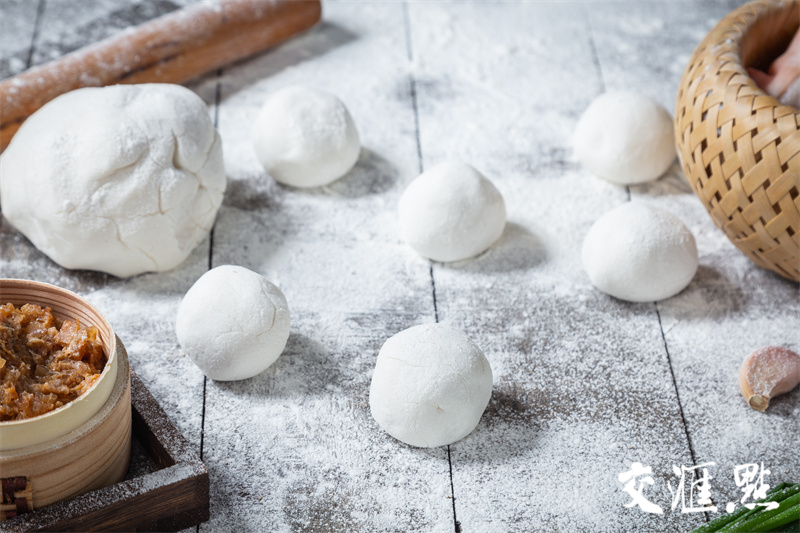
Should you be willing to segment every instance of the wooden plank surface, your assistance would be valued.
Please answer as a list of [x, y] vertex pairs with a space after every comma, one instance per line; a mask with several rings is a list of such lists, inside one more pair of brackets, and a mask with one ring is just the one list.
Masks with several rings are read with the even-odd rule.
[[2, 53], [0, 60], [0, 77], [5, 78], [20, 73], [31, 65], [29, 65], [37, 19], [37, 11], [38, 3], [26, 0], [8, 0], [2, 4], [2, 17], [0, 17], [0, 49]]
[[34, 531], [174, 531], [179, 528], [197, 529], [193, 525], [209, 519], [209, 479], [207, 470], [196, 453], [172, 424], [166, 414], [135, 373], [130, 374], [130, 402], [133, 448], [130, 467], [124, 481], [40, 508], [2, 523], [4, 532], [15, 533]]
[[655, 531], [664, 528], [687, 530], [702, 523], [701, 516], [652, 515], [621, 508], [629, 499], [615, 480], [634, 460], [653, 466], [657, 483], [664, 484], [672, 462], [692, 464], [656, 314], [652, 304], [630, 305], [594, 291], [580, 266], [580, 247], [587, 229], [602, 213], [627, 200], [625, 190], [600, 181], [573, 161], [568, 146], [578, 115], [603, 88], [586, 30], [585, 5], [526, 2], [511, 10], [500, 4], [411, 4], [411, 28], [421, 70], [418, 90], [422, 147], [426, 167], [446, 158], [461, 157], [489, 174], [506, 198], [511, 224], [499, 245], [475, 260], [453, 265], [437, 265], [433, 268], [440, 319], [471, 333], [488, 354], [496, 378], [491, 410], [471, 436], [451, 446], [457, 517], [467, 531], [594, 531]]
[[[376, 353], [386, 336], [417, 323], [434, 321], [428, 263], [409, 255], [397, 237], [393, 208], [402, 189], [418, 168], [413, 109], [411, 104], [402, 4], [326, 4], [325, 23], [313, 34], [254, 61], [226, 71], [222, 78], [219, 126], [226, 143], [226, 162], [230, 189], [214, 230], [213, 266], [234, 262], [252, 269], [281, 285], [292, 312], [292, 332], [284, 355], [263, 374], [244, 382], [208, 384], [204, 432], [205, 456], [218, 485], [212, 496], [212, 517], [207, 529], [274, 530], [450, 530], [453, 523], [446, 449], [418, 450], [400, 446], [377, 428], [369, 413], [367, 391]], [[354, 171], [345, 179], [314, 192], [275, 187], [254, 158], [247, 126], [267, 96], [279, 87], [300, 83], [336, 93], [350, 109], [365, 147]], [[231, 410], [247, 413], [246, 420], [231, 416]], [[231, 456], [230, 450], [250, 450]]]
[[[741, 2], [577, 2], [437, 3], [327, 2], [320, 27], [272, 51], [189, 84], [208, 103], [223, 139], [229, 187], [212, 236], [174, 271], [122, 280], [96, 273], [66, 271], [51, 262], [0, 218], [0, 275], [47, 281], [83, 294], [106, 314], [129, 350], [131, 365], [206, 463], [211, 479], [211, 519], [201, 531], [454, 531], [574, 531], [686, 531], [704, 522], [704, 515], [670, 511], [671, 466], [714, 462], [712, 496], [719, 507], [741, 495], [733, 480], [734, 465], [763, 461], [773, 483], [800, 479], [800, 462], [794, 441], [800, 430], [800, 392], [777, 400], [766, 416], [746, 407], [735, 382], [738, 365], [750, 350], [771, 342], [800, 350], [800, 287], [754, 266], [716, 229], [674, 165], [665, 178], [626, 190], [594, 178], [571, 154], [571, 135], [579, 115], [605, 89], [628, 88], [649, 94], [671, 110], [680, 74], [694, 46], [721, 17]], [[462, 329], [485, 350], [494, 370], [494, 396], [475, 433], [449, 447], [427, 450], [409, 448], [381, 432], [368, 413], [368, 388], [377, 351], [387, 337], [408, 326], [438, 320]], [[292, 311], [292, 332], [285, 352], [271, 368], [253, 379], [230, 383], [208, 381], [181, 351], [174, 334], [174, 316], [182, 295], [208, 267], [233, 263], [258, 271], [283, 288]], [[579, 252], [584, 234], [601, 213], [631, 199], [659, 205], [678, 215], [697, 237], [701, 268], [684, 293], [657, 304], [626, 304], [595, 291], [582, 271]], [[329, 187], [304, 192], [276, 185], [257, 164], [248, 138], [253, 116], [270, 92], [293, 83], [329, 90], [347, 103], [365, 146], [354, 172]], [[399, 194], [420, 170], [452, 157], [470, 162], [493, 180], [506, 198], [510, 224], [493, 249], [473, 260], [444, 266], [420, 259], [400, 241], [394, 215]], [[0, 8], [0, 76], [5, 77], [99, 39], [192, 2], [171, 0], [1, 1]], [[623, 507], [630, 499], [616, 478], [635, 461], [653, 466], [655, 485], [645, 492], [667, 512], [658, 516]]]

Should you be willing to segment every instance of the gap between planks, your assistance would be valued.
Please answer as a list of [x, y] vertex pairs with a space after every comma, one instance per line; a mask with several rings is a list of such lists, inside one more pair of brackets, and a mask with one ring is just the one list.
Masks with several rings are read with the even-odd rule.
[[[690, 434], [689, 433], [676, 380], [669, 350], [657, 301], [654, 306], [665, 351], [678, 406], [682, 424], [689, 449], [691, 461], [693, 466], [697, 466], [697, 462]], [[709, 512], [703, 512], [703, 516], [706, 523], [710, 521]]]
[[[217, 69], [216, 78], [214, 104], [214, 112], [213, 121], [214, 125], [218, 130], [219, 120], [219, 110], [221, 99], [223, 68]], [[203, 392], [202, 397], [201, 420], [200, 449], [200, 460], [202, 461], [204, 457], [204, 433], [206, 409], [207, 383], [208, 379], [204, 374], [203, 381]], [[208, 270], [213, 268], [214, 227], [213, 225], [209, 235], [209, 245], [208, 262], [207, 266]], [[199, 533], [201, 524], [196, 525], [196, 532]]]
[[[584, 20], [587, 27], [588, 43], [590, 48], [592, 61], [596, 71], [600, 86], [600, 90], [601, 94], [607, 92], [607, 88], [603, 72], [597, 51], [591, 22], [587, 15], [584, 12]], [[631, 200], [630, 186], [626, 184], [625, 188], [627, 201]]]
[[[414, 118], [415, 136], [418, 161], [418, 173], [422, 173], [424, 169], [422, 149], [421, 144], [420, 127], [418, 106], [416, 84], [416, 80], [412, 70], [409, 74], [409, 88], [410, 96]], [[453, 468], [450, 445], [447, 446], [448, 472], [451, 492], [450, 496], [452, 505], [453, 517], [453, 525], [455, 533], [461, 533], [461, 525], [457, 519], [455, 497], [453, 474]], [[408, 1], [403, 1], [403, 12], [404, 26], [406, 37], [406, 48], [408, 61], [413, 64], [414, 58], [413, 41], [412, 37]], [[436, 290], [434, 274], [434, 264], [431, 260], [429, 268], [429, 273], [431, 284], [431, 290], [433, 305], [435, 323], [439, 322], [438, 308], [436, 297]]]
[[31, 37], [31, 39], [25, 63], [25, 71], [31, 68], [34, 54], [40, 31], [40, 27], [43, 13], [45, 6], [45, 0], [39, 0], [38, 2], [36, 11], [34, 17], [34, 25]]
[[[676, 380], [666, 337], [664, 330], [660, 313], [657, 302], [654, 302], [654, 306], [662, 339], [672, 382], [675, 393], [685, 437], [689, 450], [691, 460], [694, 467], [698, 464], [695, 455], [691, 438], [688, 429]], [[596, 69], [597, 74], [602, 94], [607, 90], [603, 71], [596, 46], [591, 22], [588, 16], [584, 18], [587, 29], [587, 33], [592, 57], [592, 61]], [[625, 188], [626, 194], [626, 201], [630, 202], [632, 200], [630, 186], [626, 184]], [[708, 513], [704, 511], [703, 515], [706, 522], [710, 519]]]
[[46, 0], [39, 0], [35, 15], [33, 32], [26, 62], [25, 70], [29, 70], [32, 65], [33, 58], [39, 36], [41, 21], [43, 17], [43, 13], [45, 8]]

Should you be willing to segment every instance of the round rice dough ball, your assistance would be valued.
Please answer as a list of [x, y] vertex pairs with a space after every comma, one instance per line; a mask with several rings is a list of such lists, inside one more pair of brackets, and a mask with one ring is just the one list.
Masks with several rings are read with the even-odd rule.
[[453, 443], [468, 435], [477, 425], [490, 399], [492, 388], [492, 372], [488, 361], [481, 350], [461, 331], [439, 324], [424, 324], [401, 331], [387, 340], [378, 355], [370, 390], [370, 406], [372, 415], [381, 428], [400, 441], [417, 447], [435, 447]]
[[593, 285], [605, 293], [620, 299], [633, 302], [650, 302], [668, 298], [680, 292], [691, 282], [698, 268], [698, 255], [694, 237], [690, 231], [678, 218], [663, 210], [634, 202], [628, 202], [604, 214], [591, 228], [584, 240], [582, 251], [583, 265]]
[[676, 157], [672, 119], [669, 112], [649, 97], [634, 92], [619, 91], [605, 93], [594, 100], [579, 119], [574, 136], [574, 147], [576, 155], [582, 164], [598, 176], [610, 182], [621, 185], [638, 184], [656, 179], [666, 172]]
[[148, 271], [166, 271], [180, 264], [209, 233], [222, 200], [226, 182], [220, 138], [208, 114], [207, 106], [197, 95], [182, 86], [166, 84], [148, 84], [79, 89], [57, 97], [33, 114], [23, 124], [0, 159], [0, 198], [4, 217], [55, 262], [66, 268], [98, 270], [124, 278]]
[[182, 348], [207, 377], [216, 380], [225, 381], [245, 379], [259, 374], [277, 360], [284, 348], [290, 333], [290, 315], [286, 299], [280, 289], [259, 274], [240, 266], [224, 265], [210, 270], [200, 277], [185, 295], [178, 309], [176, 325], [176, 334]]
[[341, 101], [333, 95], [301, 86], [291, 86], [278, 91], [265, 102], [256, 119], [252, 132], [252, 138], [256, 154], [262, 165], [275, 180], [286, 185], [304, 188], [326, 185], [345, 175], [355, 164], [360, 154], [360, 142], [358, 133], [349, 112]]
[[421, 174], [406, 188], [399, 201], [399, 224], [402, 237], [419, 255], [437, 261], [448, 262], [466, 259], [477, 255], [488, 249], [502, 235], [506, 221], [505, 203], [501, 194], [489, 180], [471, 166], [460, 162], [448, 162], [440, 164]]

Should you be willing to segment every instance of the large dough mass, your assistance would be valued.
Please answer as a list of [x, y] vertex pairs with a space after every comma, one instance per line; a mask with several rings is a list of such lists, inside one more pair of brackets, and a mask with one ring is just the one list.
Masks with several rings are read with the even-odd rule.
[[419, 447], [434, 447], [450, 444], [468, 435], [476, 426], [490, 399], [492, 388], [492, 372], [489, 363], [481, 350], [462, 332], [441, 324], [425, 324], [406, 329], [388, 339], [379, 352], [370, 389], [370, 406], [373, 417], [382, 428], [400, 441]]
[[152, 84], [79, 89], [56, 98], [26, 120], [0, 159], [0, 197], [4, 217], [42, 251], [65, 268], [98, 270], [125, 277], [148, 271], [164, 271], [179, 265], [206, 235], [212, 226], [226, 186], [220, 138], [210, 119], [205, 103], [191, 91], [178, 85]]

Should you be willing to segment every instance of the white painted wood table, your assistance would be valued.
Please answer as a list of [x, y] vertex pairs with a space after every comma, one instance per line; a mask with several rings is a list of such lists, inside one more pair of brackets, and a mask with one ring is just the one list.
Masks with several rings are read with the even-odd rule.
[[[672, 111], [679, 78], [694, 47], [716, 22], [741, 2], [680, 2], [665, 0], [645, 3], [595, 2], [326, 2], [321, 25], [286, 44], [188, 85], [206, 100], [223, 138], [229, 186], [212, 235], [176, 270], [126, 279], [59, 268], [3, 220], [0, 229], [0, 275], [51, 282], [84, 295], [108, 316], [129, 350], [132, 366], [205, 461], [211, 474], [211, 518], [199, 531], [686, 531], [720, 515], [725, 503], [742, 497], [732, 475], [735, 465], [764, 462], [770, 484], [800, 480], [800, 391], [776, 400], [765, 415], [747, 407], [737, 388], [739, 362], [753, 349], [772, 343], [800, 350], [800, 290], [797, 285], [752, 265], [714, 226], [675, 165], [657, 182], [628, 189], [604, 183], [578, 164], [569, 143], [577, 119], [594, 97], [608, 89], [632, 89], [651, 95]], [[412, 449], [382, 432], [369, 415], [368, 391], [376, 354], [385, 339], [406, 327], [436, 320], [464, 330], [485, 352], [494, 369], [494, 396], [476, 431], [460, 442], [436, 449]], [[174, 331], [175, 312], [183, 294], [209, 267], [233, 263], [258, 271], [282, 287], [292, 310], [292, 333], [283, 356], [262, 375], [240, 382], [208, 381], [180, 350]], [[589, 226], [606, 211], [628, 200], [661, 206], [679, 216], [696, 235], [701, 265], [694, 282], [678, 296], [655, 304], [627, 304], [595, 291], [581, 268], [579, 249]], [[354, 171], [329, 187], [304, 192], [279, 186], [261, 170], [250, 147], [249, 132], [256, 111], [270, 92], [292, 83], [330, 90], [348, 104], [365, 147]], [[509, 224], [501, 240], [486, 254], [460, 264], [433, 264], [415, 255], [399, 238], [396, 217], [397, 197], [419, 171], [452, 157], [472, 163], [495, 182], [507, 201]], [[4, 78], [183, 5], [188, 0], [0, 0], [0, 73]], [[685, 513], [671, 507], [672, 465], [690, 467], [711, 461], [711, 496], [720, 513]], [[643, 494], [664, 509], [662, 516], [623, 506], [632, 500], [616, 477], [637, 462], [652, 466], [654, 482]]]

